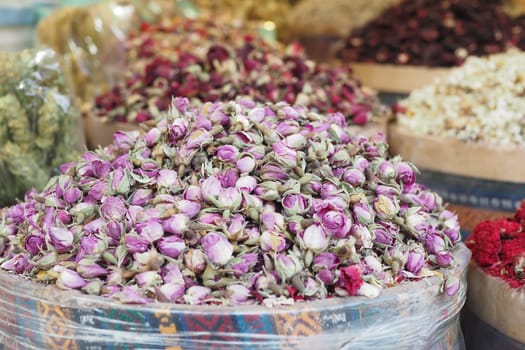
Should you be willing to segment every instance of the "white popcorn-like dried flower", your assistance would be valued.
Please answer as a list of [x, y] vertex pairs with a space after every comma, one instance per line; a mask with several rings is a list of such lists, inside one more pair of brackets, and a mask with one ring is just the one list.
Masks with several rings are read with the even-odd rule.
[[437, 80], [432, 84], [412, 92], [408, 98], [402, 101], [400, 105], [404, 111], [398, 113], [398, 121], [400, 125], [415, 132], [442, 137], [453, 137], [468, 142], [481, 142], [499, 145], [520, 145], [525, 144], [524, 128], [525, 124], [525, 69], [525, 53], [516, 51], [510, 51], [506, 53], [490, 56], [485, 58], [469, 57], [463, 66], [452, 70], [448, 77]]

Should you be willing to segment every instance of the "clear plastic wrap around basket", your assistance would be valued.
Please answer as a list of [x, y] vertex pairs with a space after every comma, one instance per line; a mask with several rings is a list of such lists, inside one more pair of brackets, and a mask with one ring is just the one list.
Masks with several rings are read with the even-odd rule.
[[430, 349], [464, 349], [463, 338], [459, 324], [459, 313], [464, 304], [466, 295], [466, 269], [471, 253], [462, 243], [454, 250], [455, 260], [453, 272], [462, 278], [461, 288], [453, 298], [440, 292], [441, 280], [435, 277], [384, 290], [375, 300], [362, 297], [328, 299], [323, 301], [299, 303], [289, 307], [271, 308], [260, 306], [231, 307], [219, 306], [197, 306], [166, 304], [153, 304], [146, 306], [122, 305], [101, 297], [94, 297], [41, 285], [0, 271], [0, 334], [4, 339], [5, 349], [222, 349]]
[[56, 55], [51, 49], [21, 51], [17, 53], [0, 53], [0, 205], [11, 204], [31, 188], [41, 189], [60, 164], [76, 159], [78, 153], [85, 144], [81, 125], [80, 115], [74, 107], [64, 83]]

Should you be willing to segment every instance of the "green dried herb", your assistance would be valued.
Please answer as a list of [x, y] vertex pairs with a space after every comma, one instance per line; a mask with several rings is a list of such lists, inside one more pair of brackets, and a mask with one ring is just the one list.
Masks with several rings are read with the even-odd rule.
[[50, 50], [30, 50], [17, 53], [0, 53], [0, 205], [7, 205], [19, 198], [30, 188], [42, 189], [51, 175], [55, 173], [57, 165], [76, 159], [84, 141], [81, 131], [80, 118], [69, 97], [54, 52]]

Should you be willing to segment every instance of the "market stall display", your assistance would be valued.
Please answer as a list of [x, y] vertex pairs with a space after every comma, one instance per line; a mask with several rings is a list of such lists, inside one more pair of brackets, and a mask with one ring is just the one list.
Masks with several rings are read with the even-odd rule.
[[[457, 319], [465, 297], [465, 268], [470, 254], [460, 242], [458, 218], [443, 207], [440, 197], [416, 183], [414, 167], [397, 157], [389, 158], [383, 135], [353, 137], [345, 132], [346, 120], [341, 113], [325, 115], [284, 103], [258, 104], [250, 100], [190, 106], [186, 98], [176, 98], [168, 116], [142, 136], [138, 132], [116, 133], [113, 145], [83, 154], [79, 161], [62, 165], [60, 175], [51, 179], [43, 191], [27, 193], [25, 201], [1, 211], [2, 257], [0, 267], [13, 274], [0, 273], [0, 294], [7, 319], [0, 319], [0, 333], [15, 335], [5, 341], [8, 346], [43, 347], [67, 341], [68, 346], [87, 347], [102, 341], [109, 346], [138, 346], [191, 348], [245, 346], [306, 348], [315, 342], [331, 349], [346, 346], [396, 348], [403, 344], [417, 348], [462, 349], [462, 338]], [[17, 288], [24, 288], [27, 293], [15, 295]], [[402, 340], [391, 334], [403, 334]]]
[[[521, 326], [523, 319], [524, 297], [522, 288], [525, 283], [523, 271], [525, 259], [525, 235], [523, 231], [525, 220], [525, 202], [523, 202], [514, 216], [504, 219], [483, 221], [476, 226], [471, 236], [467, 238], [466, 243], [472, 252], [472, 261], [469, 266], [468, 279], [468, 299], [466, 311], [470, 314], [465, 323], [467, 345], [480, 350], [492, 348], [520, 349], [524, 347], [525, 341]], [[490, 338], [482, 336], [479, 340], [481, 334], [492, 334]]]
[[389, 127], [389, 140], [393, 154], [400, 154], [406, 159], [415, 163], [423, 171], [420, 178], [423, 183], [443, 196], [459, 214], [461, 225], [465, 231], [469, 231], [482, 219], [505, 216], [514, 210], [525, 195], [525, 169], [521, 166], [525, 139], [523, 135], [524, 85], [524, 74], [521, 68], [525, 62], [525, 54], [521, 52], [511, 52], [482, 58], [470, 57], [462, 67], [453, 70], [449, 76], [423, 88], [414, 91], [396, 107], [398, 120]]
[[87, 130], [90, 145], [107, 145], [112, 140], [99, 134], [97, 122], [118, 122], [105, 124], [108, 130], [122, 128], [122, 123], [139, 124], [154, 120], [167, 111], [173, 97], [184, 96], [196, 102], [228, 100], [237, 97], [249, 97], [259, 102], [284, 102], [301, 104], [322, 113], [341, 112], [353, 126], [367, 125], [369, 130], [363, 128], [358, 130], [369, 134], [383, 129], [389, 112], [379, 102], [374, 93], [353, 79], [351, 71], [347, 66], [331, 67], [317, 64], [307, 59], [298, 45], [292, 45], [286, 50], [240, 28], [207, 21], [174, 21], [173, 23], [142, 27], [141, 31], [130, 35], [126, 42], [128, 62], [124, 80], [106, 92], [97, 96], [93, 104], [88, 104], [87, 119], [96, 126], [94, 131]]
[[79, 112], [74, 107], [66, 89], [56, 56], [51, 50], [29, 50], [18, 53], [0, 53], [0, 180], [0, 205], [12, 204], [18, 198], [22, 198], [25, 192], [31, 188], [42, 189], [52, 175], [58, 173], [58, 165], [77, 158], [79, 152], [84, 145], [84, 141]]
[[[346, 62], [355, 62], [355, 74], [363, 83], [375, 88], [391, 92], [407, 92], [432, 82], [436, 76], [445, 76], [447, 67], [460, 66], [468, 56], [483, 56], [503, 52], [512, 47], [525, 48], [525, 36], [522, 29], [525, 23], [522, 17], [515, 18], [507, 14], [498, 1], [469, 0], [450, 0], [444, 1], [422, 0], [406, 0], [388, 9], [382, 15], [360, 28], [354, 30], [346, 40], [345, 45], [338, 53], [338, 57]], [[395, 79], [407, 75], [403, 80]]]

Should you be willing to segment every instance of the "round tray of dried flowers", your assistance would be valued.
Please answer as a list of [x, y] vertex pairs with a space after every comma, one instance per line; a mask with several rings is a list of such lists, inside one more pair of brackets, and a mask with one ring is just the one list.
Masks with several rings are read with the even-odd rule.
[[419, 88], [433, 82], [436, 78], [446, 76], [452, 68], [399, 65], [358, 62], [350, 62], [355, 78], [360, 80], [363, 84], [381, 92], [398, 93], [408, 93], [417, 88]]

